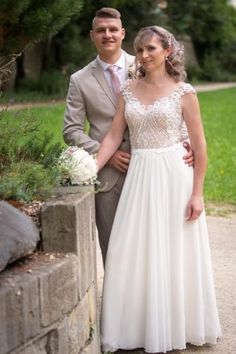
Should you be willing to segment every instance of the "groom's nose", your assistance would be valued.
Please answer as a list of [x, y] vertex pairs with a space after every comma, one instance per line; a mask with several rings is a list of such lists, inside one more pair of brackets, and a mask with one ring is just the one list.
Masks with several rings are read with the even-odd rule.
[[111, 37], [111, 33], [108, 27], [107, 29], [105, 29], [104, 33], [104, 37], [108, 38]]

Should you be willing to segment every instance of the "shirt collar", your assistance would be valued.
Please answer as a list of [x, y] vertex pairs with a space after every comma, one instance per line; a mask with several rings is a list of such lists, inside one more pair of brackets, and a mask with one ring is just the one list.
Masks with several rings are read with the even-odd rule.
[[[121, 55], [117, 62], [116, 61], [113, 65], [117, 66], [120, 70], [121, 69], [125, 68], [125, 56], [123, 50], [121, 54]], [[103, 61], [99, 56], [98, 54], [97, 56], [97, 60], [99, 64], [103, 69], [105, 72], [107, 69], [111, 64], [108, 63]]]

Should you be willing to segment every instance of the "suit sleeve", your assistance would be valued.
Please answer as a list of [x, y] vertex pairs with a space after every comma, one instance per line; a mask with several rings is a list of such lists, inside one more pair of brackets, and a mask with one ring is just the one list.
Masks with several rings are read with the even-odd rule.
[[90, 153], [96, 153], [99, 148], [99, 142], [92, 139], [84, 132], [85, 128], [86, 120], [86, 108], [84, 99], [79, 87], [76, 83], [75, 79], [71, 76], [70, 80], [68, 92], [64, 119], [63, 136], [65, 142], [70, 145], [82, 147]]

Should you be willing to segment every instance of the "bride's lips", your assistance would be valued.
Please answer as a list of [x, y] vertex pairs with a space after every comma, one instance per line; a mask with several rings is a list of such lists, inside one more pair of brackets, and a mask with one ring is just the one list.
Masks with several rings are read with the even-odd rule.
[[147, 61], [149, 62], [143, 62], [142, 65], [148, 65], [153, 62], [151, 61]]
[[114, 44], [116, 42], [103, 41], [105, 42], [101, 42], [104, 44]]

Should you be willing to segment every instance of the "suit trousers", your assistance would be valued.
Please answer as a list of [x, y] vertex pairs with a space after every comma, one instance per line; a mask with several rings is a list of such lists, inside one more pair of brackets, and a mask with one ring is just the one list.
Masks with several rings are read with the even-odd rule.
[[99, 241], [102, 254], [103, 262], [104, 267], [105, 265], [106, 255], [108, 247], [109, 239], [116, 211], [120, 196], [123, 186], [125, 180], [126, 174], [121, 173], [118, 180], [114, 186], [110, 190], [106, 192], [101, 192], [97, 193], [95, 197], [96, 213], [96, 225], [97, 225]]

